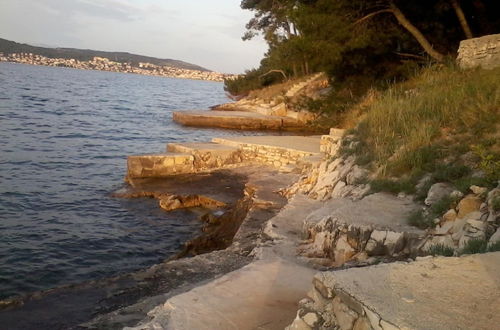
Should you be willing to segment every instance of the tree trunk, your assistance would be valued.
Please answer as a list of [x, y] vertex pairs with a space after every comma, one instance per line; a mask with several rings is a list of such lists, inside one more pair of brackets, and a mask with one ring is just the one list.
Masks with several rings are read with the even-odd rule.
[[399, 23], [407, 30], [412, 34], [417, 41], [429, 55], [437, 61], [442, 62], [445, 56], [439, 52], [435, 50], [425, 36], [409, 21], [395, 4], [391, 1], [389, 2], [391, 11]]
[[473, 38], [473, 35], [471, 30], [464, 13], [460, 5], [458, 0], [451, 0], [452, 7], [454, 8], [457, 17], [467, 39]]

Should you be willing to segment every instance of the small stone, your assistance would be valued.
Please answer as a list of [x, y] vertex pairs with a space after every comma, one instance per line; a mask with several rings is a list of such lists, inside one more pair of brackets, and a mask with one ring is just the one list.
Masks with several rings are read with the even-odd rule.
[[443, 198], [449, 196], [452, 191], [453, 191], [452, 187], [448, 184], [444, 183], [437, 183], [432, 185], [428, 192], [427, 196], [424, 202], [426, 205], [430, 206], [434, 204]]
[[437, 227], [435, 233], [437, 235], [445, 235], [449, 233], [453, 227], [453, 223], [454, 224], [452, 221], [449, 221], [445, 222], [440, 226]]
[[486, 193], [487, 192], [487, 188], [483, 187], [475, 186], [477, 185], [473, 185], [469, 187], [471, 188], [470, 189], [474, 194], [478, 195], [482, 195]]
[[312, 312], [311, 312], [309, 313], [308, 313], [302, 318], [305, 323], [311, 327], [315, 327], [320, 320], [317, 314]]
[[496, 232], [491, 236], [488, 242], [488, 245], [491, 245], [500, 241], [500, 228], [497, 228]]
[[461, 191], [457, 190], [455, 190], [451, 192], [450, 197], [455, 200], [457, 200], [461, 199], [464, 195]]
[[[371, 326], [374, 330], [382, 330], [381, 326], [380, 325], [380, 317], [374, 312], [367, 308], [364, 308], [364, 311], [367, 318]], [[417, 261], [418, 259], [420, 257], [417, 257]]]
[[400, 330], [400, 328], [389, 323], [384, 320], [382, 320], [381, 319], [380, 324], [383, 330]]
[[338, 325], [341, 330], [349, 330], [353, 328], [354, 323], [358, 317], [358, 314], [347, 307], [341, 300], [338, 296], [333, 299], [333, 311], [337, 320]]
[[482, 202], [480, 198], [476, 196], [472, 195], [468, 195], [460, 201], [457, 207], [458, 213], [458, 218], [462, 218], [468, 214], [475, 211], [479, 211]]
[[441, 223], [446, 222], [452, 222], [456, 220], [457, 216], [457, 214], [455, 210], [454, 209], [450, 209], [442, 216], [442, 220]]
[[371, 330], [372, 328], [368, 320], [364, 317], [360, 317], [355, 323], [353, 329], [354, 330]]
[[286, 326], [286, 330], [309, 330], [313, 329], [309, 326], [301, 319], [297, 317], [293, 322], [292, 324], [287, 327]]

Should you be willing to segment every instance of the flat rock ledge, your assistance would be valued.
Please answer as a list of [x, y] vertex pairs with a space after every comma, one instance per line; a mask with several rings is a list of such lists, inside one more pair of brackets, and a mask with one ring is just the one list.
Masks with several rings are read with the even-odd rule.
[[408, 263], [400, 262], [332, 272], [324, 272], [316, 274], [313, 280], [313, 287], [306, 298], [300, 301], [300, 306], [296, 318], [287, 330], [313, 330], [334, 329], [349, 330], [430, 329], [440, 330], [451, 329], [498, 329], [500, 318], [498, 311], [500, 298], [500, 252], [449, 258], [441, 257], [424, 257]]
[[214, 127], [230, 129], [249, 130], [273, 130], [296, 131], [304, 131], [308, 129], [305, 123], [293, 118], [280, 116], [259, 114], [259, 113], [240, 111], [206, 111], [179, 111], [173, 113], [173, 120], [178, 123], [186, 126], [205, 127]]

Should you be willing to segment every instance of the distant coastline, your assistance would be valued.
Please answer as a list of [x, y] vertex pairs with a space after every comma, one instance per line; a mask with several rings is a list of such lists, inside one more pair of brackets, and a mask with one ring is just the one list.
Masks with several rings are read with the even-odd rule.
[[141, 62], [136, 65], [129, 63], [123, 63], [112, 61], [106, 58], [100, 57], [93, 57], [91, 60], [85, 61], [75, 59], [55, 58], [49, 58], [44, 56], [31, 53], [18, 53], [6, 54], [0, 53], [0, 62], [7, 62], [58, 67], [67, 67], [88, 70], [93, 70], [117, 72], [177, 78], [201, 80], [221, 82], [225, 79], [236, 76], [232, 74], [226, 74], [210, 71], [206, 71], [180, 68], [163, 65], [157, 65], [146, 62]]

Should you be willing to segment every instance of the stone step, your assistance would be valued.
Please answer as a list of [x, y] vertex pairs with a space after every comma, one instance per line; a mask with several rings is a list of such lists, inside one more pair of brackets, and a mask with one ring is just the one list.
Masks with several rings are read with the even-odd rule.
[[410, 213], [419, 207], [409, 199], [404, 199], [383, 193], [376, 193], [355, 201], [345, 198], [334, 198], [327, 201], [314, 211], [310, 213], [304, 221], [304, 235], [307, 239], [300, 249], [299, 253], [306, 258], [319, 258], [328, 259], [333, 266], [340, 266], [352, 263], [371, 263], [383, 258], [396, 259], [404, 259], [426, 253], [426, 243], [428, 239], [426, 232], [406, 224], [406, 219]]
[[419, 258], [414, 262], [402, 262], [329, 272], [318, 273], [313, 280], [313, 287], [306, 299], [301, 300], [296, 319], [287, 329], [326, 329], [321, 324], [328, 324], [328, 329], [422, 329], [444, 330], [449, 329], [498, 329], [500, 322], [500, 314], [498, 308], [500, 301], [498, 274], [500, 274], [500, 251], [454, 258], [436, 257]]
[[156, 154], [136, 155], [128, 156], [127, 161], [127, 179], [130, 180], [136, 178], [159, 177], [185, 173], [190, 173], [194, 171], [194, 156], [187, 153], [165, 153], [161, 154]]
[[222, 167], [226, 165], [237, 164], [242, 162], [241, 152], [238, 147], [224, 145], [211, 142], [208, 143], [171, 143], [167, 144], [167, 152], [173, 152], [184, 153], [193, 155], [194, 159], [193, 163], [195, 170], [199, 171], [202, 170]]

